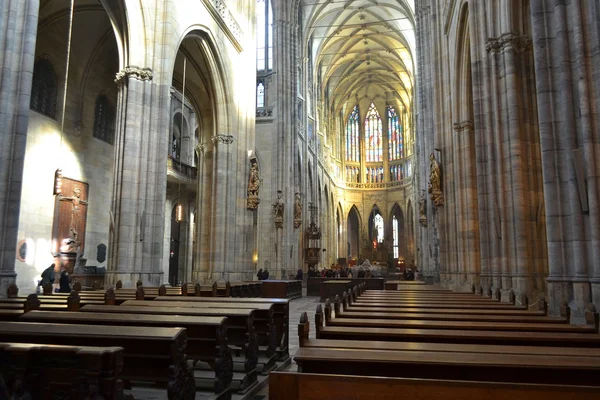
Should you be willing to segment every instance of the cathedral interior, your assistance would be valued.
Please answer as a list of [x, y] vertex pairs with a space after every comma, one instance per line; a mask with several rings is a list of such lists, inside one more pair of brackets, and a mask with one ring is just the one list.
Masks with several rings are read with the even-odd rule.
[[599, 164], [595, 160], [600, 140], [600, 6], [595, 1], [503, 0], [491, 2], [459, 0], [176, 0], [155, 1], [78, 0], [8, 0], [2, 13], [0, 89], [1, 152], [0, 199], [0, 280], [3, 296], [11, 283], [32, 294], [42, 274], [71, 245], [77, 269], [102, 273], [104, 285], [140, 281], [150, 285], [254, 280], [260, 268], [283, 280], [295, 276], [298, 270], [369, 263], [389, 268], [417, 268], [425, 280], [459, 292], [494, 292], [503, 299], [527, 296], [531, 302], [547, 299], [554, 314], [566, 303], [578, 319], [590, 304], [600, 308], [600, 249]]
[[[0, 0], [0, 398], [171, 399], [216, 398], [230, 400], [363, 398], [381, 400], [411, 397], [422, 399], [599, 399], [600, 213], [600, 109], [600, 1], [587, 0]], [[150, 395], [129, 390], [139, 381], [149, 384]], [[37, 385], [49, 393], [23, 391]], [[78, 383], [66, 382], [69, 368]], [[201, 385], [209, 397], [195, 393]]]

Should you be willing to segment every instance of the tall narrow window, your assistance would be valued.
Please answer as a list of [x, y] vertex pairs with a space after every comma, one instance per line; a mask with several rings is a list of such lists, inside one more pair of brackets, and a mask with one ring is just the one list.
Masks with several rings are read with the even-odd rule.
[[93, 136], [98, 139], [110, 144], [113, 144], [114, 123], [115, 125], [114, 116], [114, 111], [107, 96], [101, 93], [97, 98], [95, 108], [94, 129]]
[[374, 223], [375, 229], [377, 236], [377, 241], [378, 243], [382, 243], [384, 239], [384, 229], [383, 218], [379, 213], [375, 215], [374, 219]]
[[399, 244], [398, 225], [398, 221], [395, 215], [394, 214], [392, 222], [393, 236], [393, 257], [396, 259], [400, 258], [399, 257]]
[[365, 120], [366, 162], [382, 162], [382, 122], [378, 112], [374, 104], [372, 103], [366, 116]]
[[257, 108], [261, 108], [265, 106], [265, 87], [263, 82], [262, 80], [258, 82], [257, 89]]
[[257, 0], [256, 14], [257, 24], [257, 71], [267, 71], [273, 69], [273, 15], [271, 3], [271, 0]]
[[348, 120], [347, 126], [346, 145], [346, 161], [353, 162], [360, 162], [359, 143], [359, 115], [358, 106], [355, 106]]
[[56, 75], [52, 64], [46, 59], [40, 59], [35, 63], [33, 76], [31, 97], [30, 108], [35, 111], [54, 119], [56, 118], [57, 98], [58, 84]]
[[402, 127], [399, 123], [399, 119], [398, 115], [393, 107], [389, 106], [388, 109], [388, 132], [389, 138], [388, 142], [389, 146], [389, 160], [394, 161], [399, 160], [403, 158], [403, 138]]

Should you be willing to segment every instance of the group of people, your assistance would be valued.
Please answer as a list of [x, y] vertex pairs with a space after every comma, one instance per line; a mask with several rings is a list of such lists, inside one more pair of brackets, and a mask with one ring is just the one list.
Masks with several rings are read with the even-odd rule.
[[406, 268], [403, 273], [403, 277], [405, 281], [410, 281], [421, 280], [421, 276], [419, 271], [415, 267], [415, 271], [413, 273], [412, 268]]
[[[55, 264], [53, 264], [41, 273], [42, 278], [38, 283], [38, 287], [42, 288], [49, 283], [54, 284], [56, 277], [57, 273], [55, 273]], [[60, 293], [70, 293], [71, 291], [70, 280], [67, 271], [63, 270], [58, 278], [59, 287], [56, 291]]]
[[257, 274], [258, 280], [267, 280], [269, 277], [269, 271], [266, 269], [263, 271], [262, 267], [258, 272]]

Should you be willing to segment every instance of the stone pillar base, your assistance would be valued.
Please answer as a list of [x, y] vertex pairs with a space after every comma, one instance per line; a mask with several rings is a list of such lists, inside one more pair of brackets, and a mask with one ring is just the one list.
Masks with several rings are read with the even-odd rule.
[[600, 282], [595, 283], [595, 282], [591, 284], [591, 289], [592, 301], [596, 308], [596, 310], [600, 310]]
[[592, 295], [590, 281], [584, 282], [573, 282], [573, 302], [569, 304], [571, 307], [571, 317], [572, 323], [580, 324], [585, 324], [585, 310], [590, 301]]
[[560, 317], [560, 306], [564, 301], [569, 302], [573, 297], [573, 288], [571, 282], [567, 281], [553, 280], [547, 280], [548, 290], [548, 305], [549, 307], [548, 312], [549, 316]]
[[0, 271], [0, 298], [6, 298], [7, 296], [7, 292], [8, 288], [11, 284], [16, 283], [16, 279], [17, 275], [15, 272], [4, 272]]
[[163, 272], [148, 273], [144, 272], [133, 272], [129, 273], [119, 272], [113, 272], [107, 271], [105, 278], [105, 288], [114, 287], [119, 279], [122, 283], [124, 288], [135, 288], [138, 280], [142, 280], [143, 286], [159, 287], [163, 282]]

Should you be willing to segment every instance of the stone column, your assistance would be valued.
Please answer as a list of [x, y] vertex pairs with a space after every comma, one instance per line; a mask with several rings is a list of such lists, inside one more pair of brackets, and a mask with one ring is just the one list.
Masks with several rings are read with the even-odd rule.
[[110, 237], [110, 255], [106, 280], [106, 284], [110, 286], [121, 280], [125, 286], [134, 286], [136, 281], [140, 280], [146, 285], [158, 286], [163, 280], [162, 252], [164, 231], [164, 209], [166, 194], [166, 178], [168, 114], [170, 99], [168, 86], [152, 84], [152, 69], [133, 67], [126, 68], [117, 74], [116, 82], [119, 86], [117, 113], [112, 211], [114, 224]]
[[233, 211], [230, 207], [229, 190], [230, 172], [233, 168], [232, 161], [232, 144], [234, 141], [234, 137], [226, 134], [217, 134], [211, 138], [214, 148], [213, 182], [212, 189], [212, 194], [214, 207], [212, 215], [210, 239], [211, 247], [210, 251], [211, 257], [211, 268], [209, 276], [210, 281], [240, 280], [239, 276], [230, 278], [230, 274], [234, 272], [234, 266], [227, 263], [229, 257], [227, 241], [228, 237], [228, 232], [235, 224], [235, 217]]
[[0, 25], [0, 55], [0, 119], [0, 298], [5, 297], [8, 286], [16, 281], [15, 264], [22, 184], [28, 124], [39, 9], [39, 0], [5, 0], [1, 2]]
[[556, 314], [562, 302], [568, 302], [576, 319], [582, 319], [584, 308], [592, 300], [596, 307], [600, 307], [600, 232], [599, 163], [597, 159], [597, 150], [600, 143], [600, 105], [597, 100], [600, 96], [600, 55], [597, 50], [600, 45], [600, 31], [598, 27], [599, 3], [594, 1], [564, 3], [558, 0], [531, 0], [531, 14], [536, 72], [537, 103], [539, 108], [541, 148], [543, 169], [548, 250], [549, 275], [547, 279], [551, 313]]
[[214, 199], [212, 195], [213, 169], [213, 146], [202, 143], [197, 146], [196, 149], [198, 156], [198, 184], [196, 200], [196, 219], [197, 223], [196, 230], [196, 256], [194, 262], [191, 281], [194, 283], [199, 282], [206, 283], [209, 279], [211, 265], [211, 224], [213, 211]]

